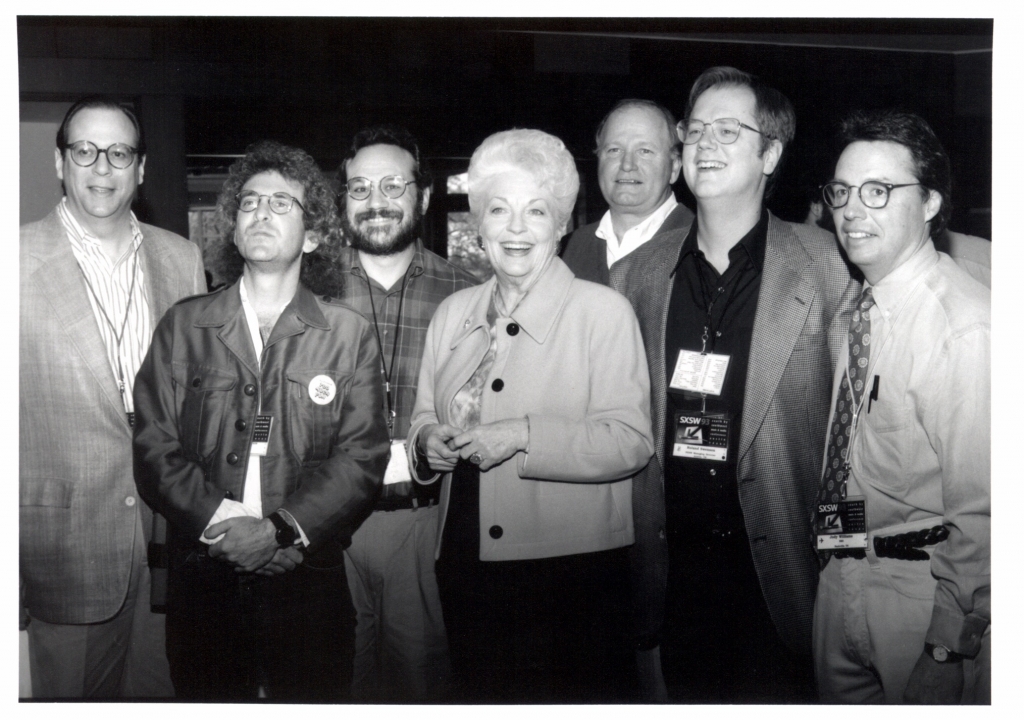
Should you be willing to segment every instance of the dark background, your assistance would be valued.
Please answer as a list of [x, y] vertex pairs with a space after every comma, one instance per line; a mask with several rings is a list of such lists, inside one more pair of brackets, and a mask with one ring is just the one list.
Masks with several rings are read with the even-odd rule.
[[[223, 172], [226, 161], [195, 156], [239, 154], [254, 140], [270, 138], [307, 149], [326, 171], [336, 169], [355, 130], [384, 121], [406, 125], [417, 137], [438, 181], [428, 223], [431, 244], [444, 255], [445, 212], [465, 208], [465, 197], [445, 198], [443, 177], [464, 170], [472, 150], [490, 133], [514, 127], [536, 127], [561, 137], [575, 156], [583, 181], [576, 222], [597, 220], [606, 208], [596, 184], [593, 132], [600, 119], [620, 97], [651, 98], [681, 114], [692, 81], [707, 67], [723, 63], [757, 74], [788, 96], [796, 108], [799, 127], [770, 207], [785, 219], [800, 221], [807, 210], [801, 187], [827, 181], [835, 160], [827, 144], [836, 122], [853, 109], [894, 107], [919, 113], [932, 125], [953, 161], [954, 180], [953, 229], [991, 239], [992, 20], [755, 19], [660, 19], [168, 18], [18, 18], [19, 91], [21, 101], [71, 101], [86, 93], [115, 93], [134, 101], [146, 128], [149, 150], [139, 218], [188, 235], [187, 209], [198, 200], [196, 177]], [[677, 198], [694, 206], [682, 178], [676, 185]]]

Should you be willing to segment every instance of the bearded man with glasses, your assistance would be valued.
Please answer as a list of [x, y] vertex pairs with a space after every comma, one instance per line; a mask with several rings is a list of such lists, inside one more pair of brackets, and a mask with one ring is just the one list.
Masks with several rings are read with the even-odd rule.
[[180, 697], [208, 701], [253, 701], [260, 697], [298, 702], [346, 700], [351, 679], [354, 613], [349, 596], [342, 551], [371, 509], [387, 464], [388, 446], [379, 378], [380, 356], [371, 324], [355, 311], [317, 293], [331, 292], [338, 239], [334, 192], [308, 153], [272, 142], [260, 142], [234, 164], [218, 200], [223, 274], [230, 284], [222, 290], [176, 304], [160, 323], [136, 385], [135, 469], [140, 495], [167, 517], [170, 523], [167, 646], [174, 686]]
[[452, 293], [477, 284], [475, 278], [424, 247], [422, 218], [431, 198], [431, 177], [421, 162], [419, 146], [409, 131], [397, 126], [375, 126], [357, 132], [338, 171], [343, 183], [340, 220], [349, 246], [341, 249], [335, 271], [342, 286], [340, 299], [373, 322], [383, 361], [379, 374], [385, 404], [378, 409], [387, 420], [391, 443], [391, 458], [379, 498], [345, 554], [349, 582], [357, 617], [352, 699], [361, 702], [435, 702], [444, 695], [449, 674], [448, 646], [435, 574], [434, 545], [439, 517], [439, 484], [425, 485], [414, 482], [408, 468], [405, 440], [408, 435], [428, 326], [439, 304]]
[[818, 565], [809, 544], [811, 503], [818, 480], [827, 419], [829, 377], [846, 328], [840, 318], [851, 305], [857, 289], [830, 233], [780, 221], [764, 209], [786, 147], [795, 135], [795, 115], [789, 100], [748, 73], [725, 66], [706, 70], [694, 83], [678, 134], [683, 146], [681, 171], [698, 204], [695, 222], [644, 244], [613, 271], [612, 284], [621, 281], [641, 323], [651, 377], [656, 456], [633, 483], [636, 544], [631, 548], [638, 659], [646, 697], [686, 702], [810, 702], [815, 694], [810, 656], [812, 615]]
[[71, 105], [58, 131], [54, 156], [57, 177], [63, 183], [64, 198], [46, 218], [21, 228], [20, 269], [20, 363], [19, 392], [20, 567], [23, 625], [28, 624], [32, 693], [35, 698], [95, 698], [165, 697], [173, 695], [164, 648], [164, 616], [151, 607], [152, 576], [147, 561], [147, 544], [154, 539], [155, 518], [149, 506], [139, 500], [132, 473], [133, 384], [159, 318], [180, 298], [206, 291], [200, 248], [177, 235], [137, 221], [130, 208], [145, 174], [146, 150], [142, 128], [133, 110], [111, 98], [87, 97]]

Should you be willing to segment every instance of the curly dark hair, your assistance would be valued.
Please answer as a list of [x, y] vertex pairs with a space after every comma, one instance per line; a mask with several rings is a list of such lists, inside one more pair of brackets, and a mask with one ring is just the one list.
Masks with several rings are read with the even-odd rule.
[[219, 275], [230, 285], [242, 275], [244, 261], [234, 242], [238, 205], [237, 196], [247, 181], [255, 175], [267, 172], [276, 172], [286, 179], [301, 184], [304, 190], [303, 215], [305, 229], [317, 237], [319, 244], [315, 250], [302, 256], [300, 275], [301, 282], [317, 295], [340, 295], [341, 281], [333, 269], [339, 253], [340, 241], [339, 221], [335, 201], [335, 192], [313, 158], [303, 150], [267, 140], [252, 144], [246, 150], [246, 155], [231, 166], [228, 178], [218, 198], [216, 225], [221, 234], [221, 242], [215, 253], [214, 263]]
[[935, 133], [926, 121], [916, 114], [891, 110], [857, 111], [842, 121], [839, 132], [840, 145], [842, 149], [856, 141], [884, 141], [902, 145], [909, 151], [914, 165], [912, 172], [921, 186], [923, 196], [926, 201], [929, 189], [940, 193], [942, 203], [937, 215], [930, 221], [929, 230], [932, 238], [939, 236], [948, 225], [952, 209], [951, 194], [951, 169], [949, 159]]

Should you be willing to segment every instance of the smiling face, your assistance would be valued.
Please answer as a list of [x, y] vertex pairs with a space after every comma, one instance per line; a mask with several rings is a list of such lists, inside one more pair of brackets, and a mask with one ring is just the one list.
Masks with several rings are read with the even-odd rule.
[[246, 263], [246, 272], [255, 271], [264, 273], [299, 272], [302, 254], [313, 251], [319, 243], [313, 235], [305, 230], [303, 212], [299, 205], [305, 198], [303, 184], [285, 178], [276, 171], [269, 171], [253, 175], [244, 185], [239, 194], [254, 192], [268, 197], [276, 193], [286, 193], [299, 201], [285, 215], [274, 213], [270, 208], [268, 198], [261, 198], [257, 208], [250, 212], [237, 211], [234, 241]]
[[858, 141], [846, 146], [839, 159], [834, 179], [857, 189], [851, 191], [849, 201], [844, 207], [832, 210], [839, 240], [851, 261], [860, 268], [869, 282], [874, 285], [905, 262], [929, 239], [929, 221], [936, 216], [941, 206], [941, 196], [935, 191], [915, 186], [891, 189], [886, 207], [874, 209], [865, 207], [859, 196], [859, 188], [866, 180], [892, 184], [916, 183], [911, 153], [905, 146], [887, 141]]
[[373, 183], [370, 195], [361, 202], [345, 195], [345, 211], [342, 218], [342, 223], [352, 246], [361, 251], [376, 255], [389, 255], [401, 252], [418, 238], [420, 221], [429, 201], [430, 188], [420, 189], [414, 184], [409, 185], [399, 198], [389, 198], [380, 191], [380, 181], [385, 177], [398, 175], [408, 182], [415, 177], [415, 158], [406, 150], [395, 145], [377, 144], [361, 148], [346, 165], [346, 177], [350, 179], [362, 177]]
[[[80, 167], [70, 159], [70, 150], [55, 151], [56, 174], [64, 185], [68, 207], [75, 218], [87, 228], [91, 228], [98, 221], [127, 219], [136, 190], [143, 180], [145, 157], [137, 157], [128, 168], [118, 169], [111, 166], [105, 154], [101, 153], [94, 164], [88, 167]], [[113, 144], [120, 142], [137, 148], [138, 140], [133, 124], [123, 112], [109, 108], [86, 108], [75, 114], [67, 128], [67, 145], [87, 140], [102, 150]]]
[[556, 252], [559, 239], [564, 232], [565, 225], [559, 226], [554, 215], [554, 201], [549, 191], [540, 186], [531, 174], [522, 170], [510, 168], [488, 179], [483, 191], [486, 200], [483, 205], [479, 229], [485, 252], [495, 271], [500, 283], [510, 283], [524, 292], [539, 278]]
[[671, 194], [671, 185], [678, 177], [680, 169], [680, 158], [672, 149], [675, 139], [674, 129], [668, 126], [664, 117], [652, 107], [628, 106], [613, 113], [604, 127], [598, 152], [598, 178], [601, 191], [612, 213], [634, 215], [641, 219], [653, 213]]
[[[767, 179], [775, 169], [781, 156], [782, 146], [777, 140], [772, 142], [768, 150], [761, 154], [762, 135], [741, 127], [737, 140], [731, 144], [722, 144], [716, 138], [712, 129], [708, 125], [698, 143], [683, 147], [683, 173], [687, 184], [699, 204], [724, 202], [745, 207], [753, 203], [761, 204]], [[693, 107], [690, 120], [708, 123], [721, 118], [734, 118], [751, 127], [761, 130], [756, 117], [756, 100], [753, 91], [745, 86], [728, 85], [710, 88], [699, 96]]]

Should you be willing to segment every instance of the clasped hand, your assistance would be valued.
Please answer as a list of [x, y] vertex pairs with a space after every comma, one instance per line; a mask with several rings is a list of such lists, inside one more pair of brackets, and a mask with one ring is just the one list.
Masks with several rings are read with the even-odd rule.
[[468, 460], [476, 453], [481, 457], [480, 469], [485, 471], [505, 461], [520, 451], [526, 451], [529, 439], [529, 428], [526, 418], [518, 418], [479, 425], [464, 431], [448, 424], [437, 424], [428, 426], [422, 431], [420, 443], [431, 468], [438, 472], [450, 472], [460, 458]]
[[294, 569], [304, 558], [297, 547], [280, 549], [277, 544], [275, 527], [271, 521], [264, 518], [234, 517], [212, 525], [204, 533], [204, 537], [211, 539], [223, 534], [224, 538], [209, 547], [209, 555], [235, 567], [236, 572], [245, 573], [252, 572], [263, 575], [278, 575]]

